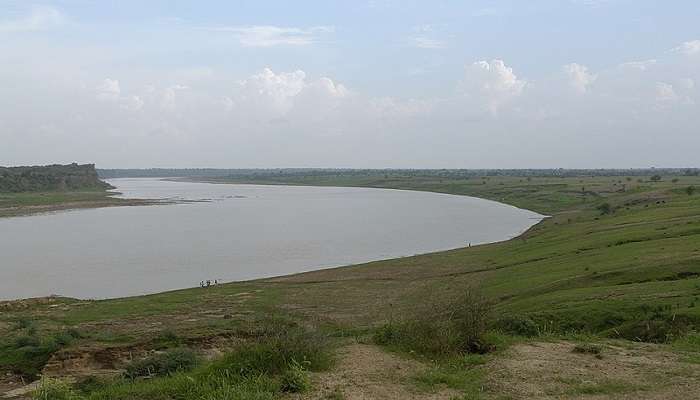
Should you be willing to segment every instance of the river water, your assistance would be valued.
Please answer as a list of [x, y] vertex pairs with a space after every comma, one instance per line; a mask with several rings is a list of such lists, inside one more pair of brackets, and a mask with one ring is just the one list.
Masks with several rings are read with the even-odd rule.
[[122, 197], [198, 201], [177, 204], [86, 209], [20, 217], [0, 218], [0, 299], [26, 298], [55, 294], [80, 298], [110, 298], [143, 294], [196, 286], [203, 280], [233, 281], [275, 276], [331, 267], [405, 256], [509, 239], [520, 234], [542, 218], [539, 214], [491, 201], [469, 197], [423, 192], [361, 188], [243, 185], [178, 182], [141, 178], [110, 180]]

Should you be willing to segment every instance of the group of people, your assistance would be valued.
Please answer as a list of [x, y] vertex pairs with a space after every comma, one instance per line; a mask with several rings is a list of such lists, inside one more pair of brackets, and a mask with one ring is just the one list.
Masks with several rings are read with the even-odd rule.
[[213, 285], [217, 285], [218, 284], [218, 280], [216, 278], [215, 280], [211, 281], [213, 280], [200, 281], [200, 287], [202, 288], [209, 287]]

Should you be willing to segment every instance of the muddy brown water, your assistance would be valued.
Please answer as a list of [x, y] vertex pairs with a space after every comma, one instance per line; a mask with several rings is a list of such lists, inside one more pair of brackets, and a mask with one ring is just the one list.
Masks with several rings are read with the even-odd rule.
[[176, 182], [150, 179], [115, 179], [110, 181], [125, 198], [141, 198], [201, 201], [170, 205], [89, 209], [0, 219], [0, 299], [26, 298], [56, 294], [81, 298], [114, 298], [196, 286], [203, 280], [233, 281], [275, 276], [331, 267], [405, 256], [509, 239], [520, 234], [542, 218], [539, 214], [491, 201], [469, 197], [423, 192], [361, 188], [243, 185]]

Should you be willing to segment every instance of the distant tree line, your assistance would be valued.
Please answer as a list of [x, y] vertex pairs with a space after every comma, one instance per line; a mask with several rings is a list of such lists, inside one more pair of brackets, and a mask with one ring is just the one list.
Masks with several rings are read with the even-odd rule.
[[269, 179], [285, 177], [344, 177], [373, 176], [430, 177], [449, 178], [456, 179], [506, 176], [531, 177], [626, 176], [624, 177], [637, 176], [685, 175], [694, 176], [700, 175], [700, 168], [659, 168], [637, 169], [492, 169], [343, 169], [309, 168], [255, 169], [225, 169], [203, 168], [178, 169], [158, 168], [150, 169], [98, 169], [99, 176], [103, 178], [138, 177], [188, 177]]
[[0, 167], [0, 192], [28, 192], [103, 189], [112, 187], [99, 179], [94, 164], [79, 165], [74, 163], [66, 165], [32, 166], [10, 167]]

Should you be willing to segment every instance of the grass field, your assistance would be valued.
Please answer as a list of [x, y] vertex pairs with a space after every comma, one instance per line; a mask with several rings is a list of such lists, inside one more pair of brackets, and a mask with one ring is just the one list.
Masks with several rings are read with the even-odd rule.
[[[696, 368], [700, 343], [695, 332], [700, 325], [700, 193], [687, 188], [700, 186], [697, 176], [665, 176], [659, 181], [637, 177], [590, 177], [546, 178], [490, 177], [466, 179], [441, 179], [436, 177], [373, 175], [362, 176], [305, 176], [226, 180], [217, 182], [383, 187], [468, 195], [501, 201], [551, 216], [518, 238], [506, 242], [250, 282], [226, 284], [206, 289], [190, 289], [132, 298], [98, 301], [53, 298], [0, 304], [0, 369], [28, 374], [43, 367], [47, 374], [85, 375], [122, 369], [128, 358], [162, 348], [188, 346], [210, 355], [248, 341], [259, 342], [256, 332], [268, 315], [280, 315], [341, 342], [350, 337], [369, 338], [379, 327], [428, 314], [432, 306], [458, 298], [468, 288], [475, 288], [493, 303], [496, 343], [527, 343], [533, 339], [518, 339], [516, 335], [526, 333], [546, 341], [569, 340], [615, 341], [615, 350], [639, 342], [665, 343], [660, 349], [684, 356], [691, 368]], [[439, 386], [467, 395], [489, 378], [471, 367], [452, 368], [456, 361], [451, 355], [412, 379], [419, 391]], [[580, 396], [653, 390], [661, 384], [607, 380], [593, 384], [562, 377], [560, 395]], [[277, 371], [271, 377], [270, 396], [282, 395]], [[40, 361], [25, 367], [19, 365], [34, 358]], [[527, 354], [529, 347], [517, 347], [517, 351]], [[368, 356], [361, 347], [356, 353]], [[471, 375], [460, 373], [466, 368]]]

